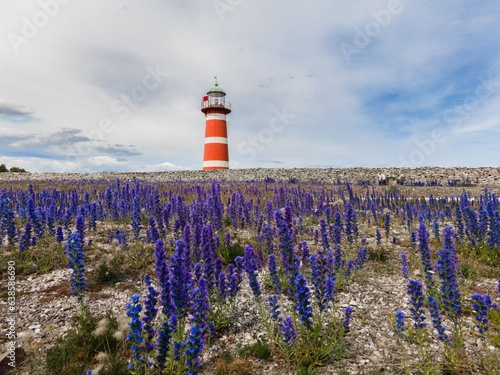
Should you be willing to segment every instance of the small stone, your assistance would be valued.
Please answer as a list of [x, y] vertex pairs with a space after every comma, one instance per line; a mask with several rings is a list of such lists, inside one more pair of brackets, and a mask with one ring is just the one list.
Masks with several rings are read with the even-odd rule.
[[18, 333], [18, 338], [23, 339], [32, 338], [34, 336], [35, 332], [33, 330], [29, 329], [27, 330], [25, 330]]

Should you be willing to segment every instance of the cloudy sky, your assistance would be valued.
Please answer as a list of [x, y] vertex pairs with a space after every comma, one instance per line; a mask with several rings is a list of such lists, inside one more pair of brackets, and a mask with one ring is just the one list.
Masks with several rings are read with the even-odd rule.
[[200, 99], [213, 84], [215, 74], [234, 110], [228, 117], [230, 162], [232, 168], [274, 167], [435, 166], [498, 166], [500, 162], [500, 31], [498, 27], [499, 1], [325, 0], [312, 1], [214, 0], [1, 0], [0, 11], [0, 164], [25, 168], [31, 172], [152, 171], [201, 168], [204, 137], [204, 116], [200, 109]]

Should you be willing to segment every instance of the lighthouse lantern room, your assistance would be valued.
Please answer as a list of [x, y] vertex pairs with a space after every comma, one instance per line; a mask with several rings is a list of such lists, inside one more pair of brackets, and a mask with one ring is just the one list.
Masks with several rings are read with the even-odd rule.
[[205, 142], [204, 147], [203, 170], [229, 169], [228, 139], [227, 134], [227, 130], [226, 115], [231, 112], [231, 107], [230, 103], [225, 101], [226, 94], [218, 85], [217, 78], [215, 78], [215, 84], [202, 99], [201, 110], [205, 115], [206, 122], [205, 129]]

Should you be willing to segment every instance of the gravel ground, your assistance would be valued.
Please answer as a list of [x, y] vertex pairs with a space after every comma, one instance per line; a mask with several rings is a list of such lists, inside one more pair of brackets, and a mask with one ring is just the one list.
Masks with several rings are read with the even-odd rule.
[[278, 181], [311, 181], [331, 183], [342, 182], [358, 183], [363, 182], [377, 183], [377, 172], [382, 171], [387, 176], [396, 176], [403, 175], [407, 182], [413, 181], [428, 182], [438, 182], [444, 185], [451, 181], [478, 183], [484, 186], [500, 186], [500, 167], [429, 167], [407, 168], [360, 168], [301, 168], [279, 169], [265, 169], [261, 168], [206, 171], [199, 170], [158, 172], [132, 172], [110, 173], [106, 172], [81, 174], [75, 173], [0, 173], [0, 181], [52, 181], [88, 179], [96, 179], [107, 180], [119, 178], [124, 179], [137, 179], [151, 181], [184, 181], [188, 182], [197, 181], [261, 181], [267, 179]]
[[[410, 241], [403, 228], [393, 228], [398, 235], [398, 244], [387, 247], [388, 260], [383, 261], [369, 260], [357, 281], [351, 284], [337, 296], [337, 308], [342, 310], [348, 305], [354, 307], [351, 329], [347, 336], [349, 344], [346, 356], [317, 370], [316, 374], [360, 374], [399, 373], [402, 366], [414, 369], [418, 353], [417, 345], [396, 338], [390, 316], [398, 309], [408, 310], [405, 281], [400, 274], [399, 254], [404, 251], [415, 257], [404, 245]], [[45, 274], [19, 277], [17, 306], [19, 310], [17, 324], [18, 340], [28, 353], [29, 361], [12, 374], [42, 374], [41, 365], [46, 349], [52, 345], [56, 337], [64, 335], [71, 327], [71, 317], [76, 314], [78, 302], [69, 293], [69, 270], [61, 269]], [[285, 181], [300, 175], [300, 180], [337, 181], [343, 172], [345, 180], [352, 181], [367, 175], [376, 176], [376, 169], [359, 168], [344, 170], [329, 169], [319, 170], [256, 170], [220, 171], [216, 174], [197, 171], [122, 174], [110, 173], [83, 175], [59, 174], [22, 174], [0, 173], [0, 181], [18, 181], [25, 182], [83, 178], [94, 179], [136, 178], [150, 181], [227, 179], [242, 180], [262, 180], [266, 178]], [[257, 338], [265, 336], [248, 284], [244, 281], [242, 293], [239, 295], [233, 322], [228, 333], [216, 339], [204, 351], [204, 374], [214, 374], [213, 359], [225, 351], [236, 353], [239, 345], [249, 345], [256, 342]], [[128, 279], [112, 287], [107, 287], [97, 292], [89, 293], [89, 305], [94, 313], [100, 315], [110, 310], [116, 315], [124, 313], [124, 305], [132, 294], [144, 289], [139, 279]], [[467, 168], [468, 174], [459, 168], [442, 172], [446, 178], [461, 176], [460, 179], [489, 175], [488, 186], [498, 186], [498, 168], [475, 168], [473, 173]], [[253, 374], [292, 374], [279, 359], [270, 361], [250, 359]], [[467, 334], [465, 340], [466, 352], [472, 364], [485, 349], [500, 357], [499, 349], [492, 347], [484, 348], [480, 339], [475, 335]], [[400, 187], [409, 195], [415, 194], [440, 196], [460, 193], [464, 187], [428, 187], [424, 188]], [[496, 279], [482, 279], [474, 282], [469, 288], [495, 295]], [[434, 361], [438, 361], [443, 351], [443, 343], [431, 338], [429, 348]], [[370, 250], [375, 248], [373, 236], [366, 233], [374, 233], [376, 227], [364, 228]], [[425, 180], [429, 169], [422, 170], [414, 169], [414, 175], [420, 180]], [[481, 192], [485, 184], [466, 188], [476, 194]], [[465, 326], [467, 331], [474, 326], [471, 319], [466, 317]], [[3, 298], [0, 304], [0, 313], [6, 312], [6, 303]], [[4, 335], [6, 324], [2, 321], [2, 345], [6, 342]], [[4, 277], [0, 283], [0, 290], [6, 290], [6, 281]], [[90, 275], [94, 270], [91, 265], [88, 270]], [[445, 326], [451, 327], [451, 322], [445, 322]], [[412, 369], [406, 373], [418, 373]]]
[[[354, 308], [350, 332], [346, 335], [349, 344], [346, 357], [324, 367], [318, 369], [317, 374], [398, 373], [402, 365], [412, 368], [418, 356], [418, 349], [416, 345], [397, 339], [392, 325], [391, 316], [398, 308], [408, 311], [405, 280], [398, 274], [381, 274], [381, 269], [391, 270], [390, 264], [397, 258], [393, 254], [387, 264], [368, 262], [367, 266], [360, 277], [360, 281], [351, 284], [337, 296], [337, 308], [342, 311], [348, 305]], [[56, 337], [63, 336], [71, 327], [71, 319], [77, 312], [78, 303], [74, 297], [68, 297], [69, 293], [68, 285], [69, 271], [64, 269], [37, 276], [30, 276], [20, 281], [19, 294], [18, 334], [19, 340], [32, 358], [15, 374], [44, 374], [40, 369], [44, 352], [54, 341]], [[203, 359], [206, 369], [203, 374], [213, 374], [212, 360], [224, 352], [237, 353], [240, 346], [250, 345], [266, 335], [259, 317], [257, 306], [245, 279], [242, 291], [238, 297], [233, 322], [229, 331], [215, 340], [204, 350]], [[117, 316], [125, 311], [124, 307], [131, 295], [143, 289], [139, 279], [129, 279], [113, 287], [104, 288], [98, 293], [91, 293], [88, 300], [91, 311], [97, 315], [101, 315], [110, 310]], [[266, 361], [251, 359], [252, 374], [293, 374], [293, 371], [284, 371], [281, 361]], [[472, 362], [484, 350], [480, 339], [472, 335], [466, 335], [465, 345]], [[483, 279], [475, 285], [476, 288], [494, 294], [496, 280]], [[435, 339], [430, 339], [430, 350], [434, 359], [438, 360], [442, 354], [443, 344]], [[466, 328], [473, 328], [472, 318], [467, 318], [465, 324]], [[500, 356], [498, 348], [490, 347], [490, 350]], [[394, 253], [402, 249], [393, 248]], [[449, 321], [446, 327], [452, 327]], [[437, 337], [435, 331], [433, 337]]]

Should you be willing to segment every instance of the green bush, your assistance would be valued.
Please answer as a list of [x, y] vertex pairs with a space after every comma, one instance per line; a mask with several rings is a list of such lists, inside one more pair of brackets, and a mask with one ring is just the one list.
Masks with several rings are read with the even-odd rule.
[[[119, 330], [117, 320], [108, 313], [106, 317], [100, 321], [94, 316], [90, 312], [85, 306], [79, 312], [75, 320], [74, 328], [68, 332], [66, 336], [57, 340], [55, 345], [47, 350], [45, 366], [48, 373], [52, 374], [67, 375], [79, 375], [83, 374], [102, 363], [103, 370], [103, 374], [112, 375], [128, 374], [127, 363], [123, 361], [124, 342], [116, 339], [114, 333]], [[99, 353], [105, 353], [106, 360], [97, 360], [96, 357]], [[106, 325], [100, 323], [106, 319]]]
[[5, 164], [0, 164], [0, 173], [5, 172], [20, 172], [25, 173], [27, 172], [25, 169], [17, 167], [11, 167], [10, 170], [7, 168]]

